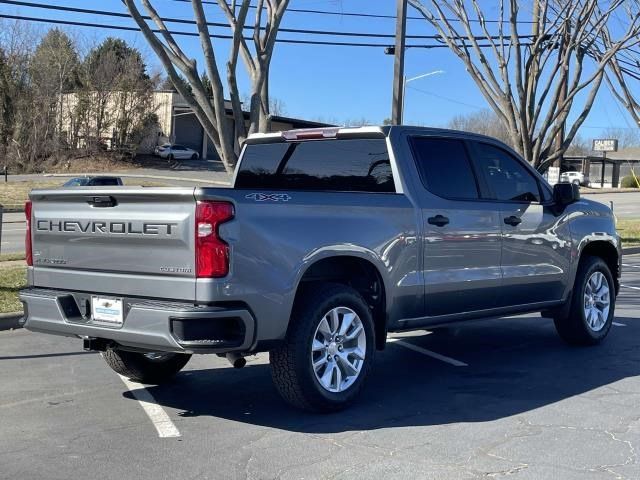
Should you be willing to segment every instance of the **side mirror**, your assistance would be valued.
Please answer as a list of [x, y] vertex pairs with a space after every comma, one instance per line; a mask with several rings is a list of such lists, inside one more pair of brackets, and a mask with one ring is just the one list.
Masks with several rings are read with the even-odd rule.
[[575, 184], [571, 183], [556, 183], [553, 188], [553, 197], [555, 204], [563, 206], [568, 205], [577, 201], [580, 199], [580, 193], [579, 186]]

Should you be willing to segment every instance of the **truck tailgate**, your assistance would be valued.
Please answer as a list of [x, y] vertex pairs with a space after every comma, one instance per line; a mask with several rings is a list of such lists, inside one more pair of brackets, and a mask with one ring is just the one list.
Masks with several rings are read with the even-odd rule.
[[32, 202], [33, 286], [41, 287], [184, 300], [193, 300], [195, 296], [194, 240], [195, 234], [195, 205], [194, 188], [92, 187], [49, 190], [34, 190], [30, 195]]

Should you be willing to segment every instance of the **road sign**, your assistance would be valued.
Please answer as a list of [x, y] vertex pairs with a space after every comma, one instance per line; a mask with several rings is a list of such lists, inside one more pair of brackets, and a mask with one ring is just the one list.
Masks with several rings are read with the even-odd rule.
[[618, 151], [618, 139], [593, 139], [593, 146], [591, 150], [601, 152], [614, 152]]
[[559, 183], [560, 173], [560, 168], [558, 167], [549, 167], [547, 171], [547, 180], [550, 185], [554, 185], [558, 183]]

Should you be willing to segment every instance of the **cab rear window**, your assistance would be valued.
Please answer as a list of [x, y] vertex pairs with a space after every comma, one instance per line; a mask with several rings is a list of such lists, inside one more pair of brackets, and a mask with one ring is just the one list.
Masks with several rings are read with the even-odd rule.
[[345, 139], [255, 144], [249, 144], [245, 149], [236, 179], [235, 188], [244, 189], [293, 190], [391, 193], [395, 192], [393, 177], [386, 141], [380, 137], [376, 139]]

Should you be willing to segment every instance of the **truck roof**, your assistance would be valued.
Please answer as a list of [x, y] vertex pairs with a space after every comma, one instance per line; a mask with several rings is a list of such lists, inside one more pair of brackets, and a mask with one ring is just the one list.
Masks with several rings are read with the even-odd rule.
[[457, 130], [432, 127], [410, 126], [406, 125], [394, 126], [383, 125], [385, 126], [335, 127], [325, 127], [287, 130], [285, 131], [265, 133], [256, 133], [252, 134], [247, 138], [246, 143], [268, 143], [281, 141], [304, 140], [312, 140], [334, 138], [339, 138], [362, 136], [388, 136], [391, 131], [408, 130], [414, 133], [420, 133], [432, 135], [452, 135], [470, 138], [483, 139], [488, 139], [495, 142], [500, 140], [485, 135], [469, 132]]

